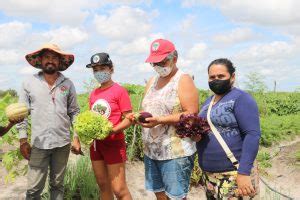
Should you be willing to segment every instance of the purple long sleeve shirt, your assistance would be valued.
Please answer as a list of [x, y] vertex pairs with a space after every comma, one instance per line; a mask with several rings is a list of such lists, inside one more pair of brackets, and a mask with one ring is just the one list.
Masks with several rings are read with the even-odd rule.
[[[211, 116], [211, 120], [220, 133], [222, 137], [239, 162], [239, 166], [238, 173], [248, 175], [250, 175], [252, 166], [258, 151], [260, 135], [261, 135], [259, 120], [259, 114], [257, 105], [255, 101], [248, 93], [236, 88], [232, 88], [227, 94], [212, 107]], [[222, 172], [234, 170], [234, 166], [228, 158], [213, 133], [211, 132], [200, 140], [197, 144], [197, 147], [200, 167], [205, 171], [210, 172]], [[209, 97], [204, 104], [200, 112], [200, 116], [206, 118], [208, 107], [212, 97]]]

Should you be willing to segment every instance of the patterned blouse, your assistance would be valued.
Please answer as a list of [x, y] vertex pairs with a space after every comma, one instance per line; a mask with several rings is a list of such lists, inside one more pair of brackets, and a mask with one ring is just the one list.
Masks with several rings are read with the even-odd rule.
[[[143, 128], [142, 132], [142, 136], [144, 145], [144, 153], [150, 158], [156, 160], [165, 160], [178, 158], [193, 155], [196, 151], [195, 143], [189, 138], [181, 138], [177, 136], [174, 125], [167, 125], [161, 124], [151, 128]], [[160, 89], [155, 89], [159, 76], [155, 77], [153, 82], [146, 93], [142, 103], [142, 110], [150, 113], [154, 116], [165, 116], [182, 112], [182, 108], [180, 102], [178, 94], [178, 85], [180, 78], [184, 73], [180, 69], [177, 72], [167, 85]]]

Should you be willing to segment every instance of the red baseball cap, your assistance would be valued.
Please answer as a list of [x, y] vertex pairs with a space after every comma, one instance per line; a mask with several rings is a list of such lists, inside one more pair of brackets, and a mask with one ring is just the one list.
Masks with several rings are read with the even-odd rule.
[[165, 39], [157, 39], [153, 41], [150, 47], [150, 54], [148, 57], [145, 62], [150, 63], [157, 63], [162, 61], [163, 60], [171, 53], [175, 50], [175, 47], [173, 43]]

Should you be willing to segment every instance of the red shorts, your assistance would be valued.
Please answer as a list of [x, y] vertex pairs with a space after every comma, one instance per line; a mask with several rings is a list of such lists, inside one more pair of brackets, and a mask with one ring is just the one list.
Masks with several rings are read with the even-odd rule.
[[90, 157], [92, 161], [100, 160], [104, 160], [106, 164], [113, 164], [122, 163], [126, 162], [127, 159], [126, 154], [126, 144], [124, 139], [122, 140], [107, 140], [109, 141], [103, 140], [96, 140], [96, 142], [93, 142], [91, 146], [90, 147]]

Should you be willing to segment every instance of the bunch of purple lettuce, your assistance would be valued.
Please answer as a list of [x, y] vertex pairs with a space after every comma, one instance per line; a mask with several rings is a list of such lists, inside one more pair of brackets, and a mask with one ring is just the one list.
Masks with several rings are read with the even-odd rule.
[[180, 116], [180, 118], [179, 122], [175, 125], [176, 131], [179, 137], [183, 138], [186, 137], [190, 137], [200, 135], [202, 136], [208, 133], [210, 129], [210, 127], [206, 119], [202, 118], [196, 114], [190, 114], [184, 115], [184, 114]]

